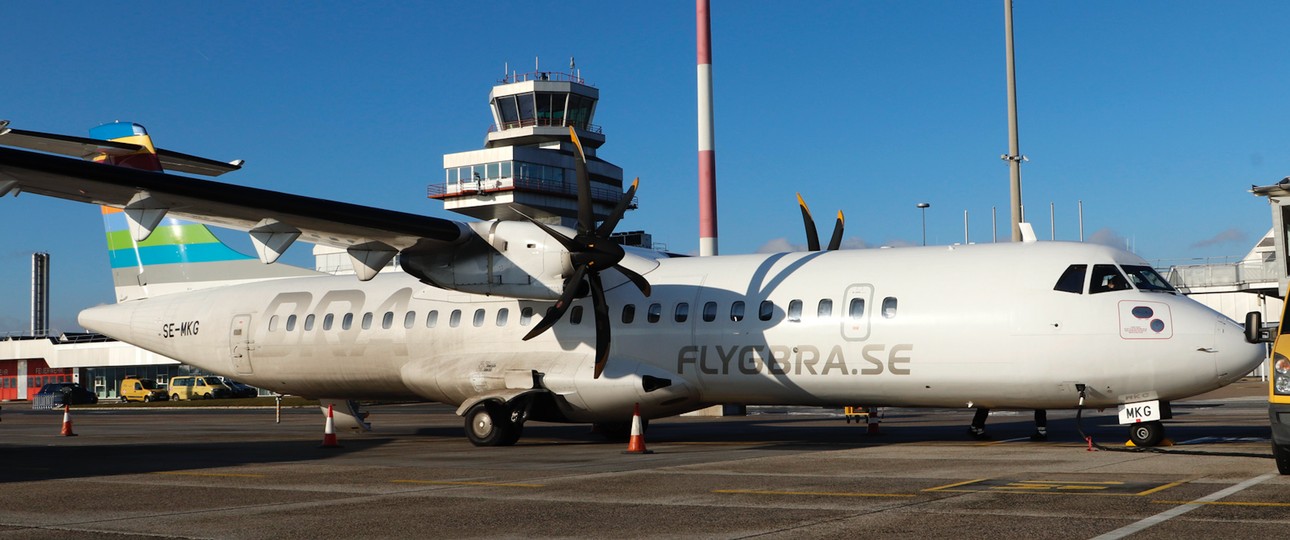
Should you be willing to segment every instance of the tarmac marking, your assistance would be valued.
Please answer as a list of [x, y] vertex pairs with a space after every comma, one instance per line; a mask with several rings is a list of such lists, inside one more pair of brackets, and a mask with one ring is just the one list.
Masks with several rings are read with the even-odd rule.
[[1158, 492], [1181, 484], [1183, 482], [1173, 482], [1160, 485], [1114, 481], [1069, 481], [1035, 480], [985, 479], [978, 479], [925, 489], [924, 492], [975, 492], [1071, 494], [1113, 496], [1143, 496]]
[[1269, 507], [1290, 507], [1290, 502], [1255, 502], [1225, 501], [1186, 501], [1164, 500], [1153, 500], [1151, 504], [1201, 505], [1234, 506]]
[[152, 474], [186, 476], [209, 477], [225, 477], [248, 478], [262, 478], [267, 475], [261, 474], [227, 473], [208, 473], [181, 471], [157, 471]]
[[392, 483], [424, 484], [431, 485], [475, 486], [492, 487], [506, 487], [539, 488], [546, 486], [542, 484], [512, 483], [488, 482], [458, 481], [444, 481], [422, 480], [392, 480]]
[[824, 492], [802, 491], [780, 491], [758, 490], [743, 490], [734, 489], [730, 490], [713, 490], [712, 493], [723, 494], [777, 495], [804, 496], [852, 497], [900, 498], [916, 496], [913, 494], [865, 493], [853, 492]]
[[1173, 508], [1096, 537], [1092, 540], [1117, 540], [1131, 535], [1201, 507], [1208, 503], [1213, 502], [1246, 489], [1274, 477], [1279, 475], [1275, 473], [1269, 473], [1242, 482], [1193, 501], [1184, 502]]

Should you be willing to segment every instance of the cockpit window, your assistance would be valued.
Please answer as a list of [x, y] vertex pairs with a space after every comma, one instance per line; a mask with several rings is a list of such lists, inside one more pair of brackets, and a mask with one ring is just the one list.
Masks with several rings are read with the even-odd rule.
[[1174, 292], [1175, 290], [1163, 277], [1152, 268], [1148, 266], [1144, 266], [1124, 265], [1123, 268], [1132, 282], [1134, 286], [1143, 291], [1155, 291]]
[[1131, 288], [1128, 281], [1120, 272], [1115, 265], [1105, 264], [1093, 265], [1092, 278], [1089, 285], [1089, 293], [1093, 294], [1126, 290], [1130, 290]]
[[1067, 292], [1077, 294], [1081, 294], [1083, 290], [1085, 276], [1087, 272], [1088, 265], [1084, 264], [1073, 264], [1068, 267], [1060, 277], [1054, 287], [1055, 291]]

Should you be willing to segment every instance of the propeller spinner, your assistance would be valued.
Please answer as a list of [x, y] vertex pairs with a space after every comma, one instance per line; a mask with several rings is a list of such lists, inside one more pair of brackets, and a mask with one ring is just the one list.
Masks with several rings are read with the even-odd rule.
[[593, 375], [596, 379], [602, 374], [608, 359], [611, 340], [609, 314], [600, 272], [612, 267], [625, 276], [646, 296], [650, 296], [650, 286], [643, 276], [618, 264], [625, 255], [624, 249], [609, 237], [631, 203], [638, 186], [639, 179], [635, 180], [608, 217], [597, 227], [594, 220], [590, 182], [587, 172], [585, 155], [574, 129], [569, 127], [571, 138], [577, 150], [575, 164], [578, 192], [578, 220], [575, 237], [571, 238], [527, 216], [529, 221], [557, 240], [569, 253], [574, 271], [565, 282], [563, 292], [555, 304], [523, 339], [528, 340], [551, 328], [564, 314], [585, 283], [592, 298], [596, 332], [596, 356]]

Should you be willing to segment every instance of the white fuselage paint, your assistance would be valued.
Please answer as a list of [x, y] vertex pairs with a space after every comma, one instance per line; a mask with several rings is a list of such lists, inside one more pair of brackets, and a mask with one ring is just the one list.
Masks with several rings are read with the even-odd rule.
[[[430, 287], [407, 275], [390, 273], [362, 283], [350, 276], [307, 277], [224, 287], [88, 309], [80, 315], [85, 327], [199, 367], [278, 392], [325, 398], [425, 399], [454, 404], [507, 388], [540, 372], [542, 385], [564, 400], [566, 417], [574, 421], [622, 420], [637, 401], [648, 418], [675, 414], [717, 403], [808, 405], [844, 405], [1022, 408], [1074, 408], [1078, 398], [1076, 383], [1087, 385], [1086, 407], [1105, 407], [1132, 401], [1178, 399], [1220, 387], [1248, 373], [1263, 357], [1262, 347], [1245, 343], [1240, 325], [1181, 294], [1129, 290], [1094, 294], [1054, 291], [1055, 281], [1070, 264], [1147, 264], [1128, 252], [1087, 244], [1048, 242], [664, 259], [646, 275], [654, 291], [648, 299], [612, 271], [604, 272], [613, 338], [609, 366], [599, 380], [592, 377], [594, 326], [590, 301], [583, 299], [552, 329], [528, 342], [520, 340], [550, 303], [471, 295]], [[1152, 331], [1131, 314], [1138, 307], [1148, 306], [1166, 328]], [[641, 386], [645, 375], [673, 381], [669, 387], [647, 392]], [[775, 305], [770, 321], [759, 320], [759, 304], [767, 299]], [[849, 308], [854, 297], [865, 301], [864, 313], [854, 318]], [[802, 302], [801, 318], [790, 318], [787, 311], [794, 299]], [[679, 303], [688, 304], [688, 319], [678, 323], [674, 314]], [[821, 299], [832, 300], [832, 315], [817, 314]], [[743, 319], [731, 320], [733, 303], [744, 302]], [[521, 325], [522, 309], [533, 307], [535, 318]], [[707, 302], [717, 305], [713, 321], [704, 320]], [[634, 320], [624, 324], [624, 306], [634, 306]], [[651, 323], [650, 305], [659, 303], [659, 320]], [[895, 312], [883, 313], [886, 298], [895, 299]], [[342, 330], [344, 314], [353, 314], [352, 327]], [[437, 312], [436, 325], [427, 328], [427, 313]], [[416, 313], [410, 328], [405, 328], [406, 313]], [[581, 322], [571, 321], [580, 305]]]

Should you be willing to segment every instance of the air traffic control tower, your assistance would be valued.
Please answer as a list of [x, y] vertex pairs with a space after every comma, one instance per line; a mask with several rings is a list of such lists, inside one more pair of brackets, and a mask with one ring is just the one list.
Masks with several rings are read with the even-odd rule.
[[488, 131], [483, 149], [443, 155], [445, 182], [428, 186], [428, 197], [444, 201], [445, 209], [480, 219], [524, 219], [516, 210], [545, 223], [575, 227], [577, 212], [576, 150], [569, 135], [569, 126], [574, 127], [585, 152], [596, 220], [603, 220], [623, 196], [622, 169], [597, 157], [597, 150], [606, 142], [601, 128], [592, 123], [600, 92], [573, 73], [539, 72], [506, 75], [490, 92], [489, 99], [493, 122]]

